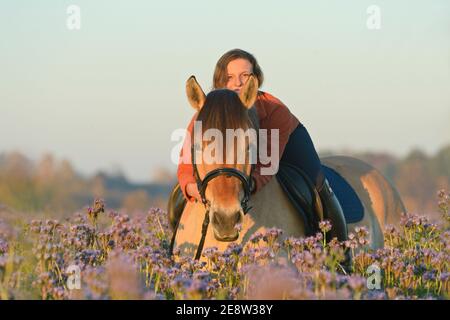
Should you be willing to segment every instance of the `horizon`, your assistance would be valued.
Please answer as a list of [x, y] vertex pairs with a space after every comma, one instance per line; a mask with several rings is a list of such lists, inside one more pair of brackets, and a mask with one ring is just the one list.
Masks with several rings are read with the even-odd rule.
[[[136, 184], [143, 184], [160, 183], [157, 173], [169, 174], [172, 178], [176, 178], [176, 167], [171, 169], [164, 166], [153, 168], [147, 178], [135, 179], [129, 176], [123, 168], [119, 165], [95, 169], [89, 172], [84, 171], [81, 169], [70, 159], [62, 157], [58, 157], [51, 153], [43, 153], [37, 157], [33, 157], [19, 150], [0, 150], [0, 157], [14, 153], [18, 153], [31, 161], [32, 165], [37, 165], [44, 157], [49, 155], [53, 157], [55, 164], [59, 164], [64, 161], [68, 161], [77, 175], [84, 179], [88, 179], [100, 174], [105, 174], [111, 177], [124, 177], [129, 183]], [[431, 158], [437, 156], [438, 153], [447, 148], [450, 147], [450, 143], [433, 153], [430, 153], [425, 150], [418, 148], [413, 148], [403, 155], [396, 155], [388, 151], [364, 150], [353, 150], [344, 148], [339, 150], [325, 150], [319, 151], [319, 156], [327, 156], [331, 153], [333, 155], [376, 155], [392, 157], [397, 161], [403, 160], [414, 152], [418, 151], [426, 155], [427, 158]]]

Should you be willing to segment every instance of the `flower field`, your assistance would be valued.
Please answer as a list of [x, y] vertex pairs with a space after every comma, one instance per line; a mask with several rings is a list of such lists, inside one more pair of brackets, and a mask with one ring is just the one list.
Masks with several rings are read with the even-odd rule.
[[[96, 199], [93, 205], [63, 221], [51, 219], [29, 220], [25, 216], [15, 219], [0, 219], [0, 299], [7, 299], [448, 299], [450, 287], [449, 259], [450, 255], [450, 235], [449, 194], [440, 190], [438, 197], [441, 220], [432, 222], [424, 216], [404, 215], [398, 227], [388, 226], [385, 230], [385, 247], [374, 251], [367, 249], [368, 232], [362, 227], [351, 231], [348, 242], [340, 243], [335, 240], [325, 241], [324, 236], [331, 226], [326, 220], [320, 224], [321, 232], [312, 237], [282, 239], [282, 230], [270, 229], [264, 233], [255, 233], [246, 247], [232, 244], [222, 254], [215, 248], [204, 248], [202, 262], [180, 256], [175, 251], [175, 257], [169, 256], [168, 252], [171, 235], [165, 211], [155, 208], [131, 217], [125, 213], [106, 210], [102, 199]], [[350, 264], [345, 265], [345, 249], [354, 254]], [[279, 259], [285, 251], [287, 259]]]

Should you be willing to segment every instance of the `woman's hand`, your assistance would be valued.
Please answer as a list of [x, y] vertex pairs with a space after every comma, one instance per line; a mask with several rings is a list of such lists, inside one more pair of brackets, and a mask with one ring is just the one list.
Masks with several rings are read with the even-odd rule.
[[201, 196], [200, 194], [196, 183], [188, 183], [186, 187], [186, 192], [188, 195], [189, 196], [195, 198], [196, 200], [201, 202], [202, 201]]

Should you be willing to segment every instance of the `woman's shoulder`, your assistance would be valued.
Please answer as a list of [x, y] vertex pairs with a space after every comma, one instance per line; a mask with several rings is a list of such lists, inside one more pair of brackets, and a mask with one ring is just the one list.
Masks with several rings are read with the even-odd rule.
[[270, 115], [275, 111], [277, 111], [277, 113], [282, 113], [289, 112], [288, 108], [287, 107], [282, 101], [271, 94], [263, 91], [259, 91], [256, 106], [262, 118]]
[[281, 105], [285, 106], [283, 102], [279, 99], [277, 98], [273, 95], [267, 92], [263, 91], [260, 90], [258, 96], [258, 100], [260, 100], [260, 101], [270, 105]]
[[299, 122], [297, 118], [293, 115], [289, 109], [282, 101], [271, 94], [263, 91], [259, 91], [258, 98], [258, 103], [255, 104], [260, 120], [268, 121], [270, 122], [274, 121], [276, 122], [293, 123], [293, 127]]

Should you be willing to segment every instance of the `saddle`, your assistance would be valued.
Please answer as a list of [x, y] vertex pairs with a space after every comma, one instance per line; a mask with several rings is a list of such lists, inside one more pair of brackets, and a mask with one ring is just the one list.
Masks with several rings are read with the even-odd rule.
[[[296, 210], [305, 222], [305, 232], [307, 236], [313, 235], [319, 231], [318, 224], [323, 218], [323, 211], [321, 201], [317, 191], [314, 185], [306, 173], [301, 169], [286, 162], [280, 161], [279, 168], [276, 177], [286, 195]], [[342, 207], [347, 223], [355, 223], [362, 220], [364, 215], [364, 209], [362, 204], [356, 193], [344, 178], [331, 168], [322, 165], [322, 169]], [[177, 183], [170, 194], [168, 204], [168, 212], [169, 224], [174, 231], [186, 204], [186, 201], [180, 187]]]
[[280, 185], [293, 206], [303, 219], [305, 226], [305, 233], [307, 237], [313, 235], [319, 231], [319, 221], [323, 220], [323, 210], [320, 198], [315, 186], [311, 180], [304, 171], [297, 167], [286, 162], [280, 161], [278, 170], [276, 177]]

